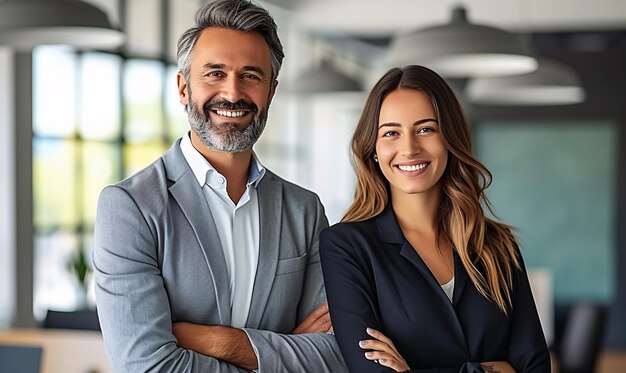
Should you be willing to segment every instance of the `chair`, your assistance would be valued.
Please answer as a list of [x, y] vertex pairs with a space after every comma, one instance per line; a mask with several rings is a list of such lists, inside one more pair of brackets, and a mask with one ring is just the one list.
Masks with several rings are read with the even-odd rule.
[[0, 373], [39, 373], [40, 369], [42, 352], [42, 348], [33, 346], [9, 345], [0, 345]]
[[48, 310], [43, 323], [44, 328], [70, 329], [81, 330], [88, 330], [101, 331], [100, 326], [96, 310], [88, 310], [72, 311], [68, 312]]
[[564, 327], [563, 335], [558, 348], [558, 353], [560, 372], [565, 373], [590, 373], [594, 372], [599, 351], [603, 340], [606, 321], [606, 306], [597, 304], [585, 303], [576, 303], [571, 306]]

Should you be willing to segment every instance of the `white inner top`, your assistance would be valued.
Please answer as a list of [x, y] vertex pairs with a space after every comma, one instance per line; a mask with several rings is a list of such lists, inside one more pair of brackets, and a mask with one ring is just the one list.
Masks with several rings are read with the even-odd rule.
[[442, 288], [451, 302], [452, 302], [454, 286], [455, 281], [455, 277], [453, 276], [451, 280], [448, 283], [444, 284], [441, 285]]

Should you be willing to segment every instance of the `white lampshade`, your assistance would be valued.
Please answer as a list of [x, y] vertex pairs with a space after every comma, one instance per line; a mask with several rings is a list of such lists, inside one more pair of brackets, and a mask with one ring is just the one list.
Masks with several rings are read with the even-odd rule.
[[576, 104], [585, 101], [585, 91], [575, 71], [569, 67], [559, 62], [541, 58], [539, 62], [539, 68], [534, 72], [521, 75], [501, 77], [481, 78], [471, 79], [466, 88], [466, 94], [471, 103], [495, 105], [526, 105], [531, 106]]
[[0, 0], [0, 45], [7, 45], [19, 50], [30, 50], [36, 46], [46, 44], [60, 44], [69, 45], [79, 48], [113, 49], [122, 45], [125, 39], [124, 33], [111, 25], [105, 13], [94, 5], [78, 0]]
[[454, 78], [513, 75], [531, 72], [537, 68], [537, 61], [529, 54], [521, 36], [503, 30], [488, 26], [471, 24], [467, 21], [465, 9], [461, 8], [454, 8], [450, 23], [418, 30], [408, 34], [396, 37], [392, 42], [387, 59], [387, 66], [402, 66], [412, 64], [422, 65], [431, 68], [445, 77]]

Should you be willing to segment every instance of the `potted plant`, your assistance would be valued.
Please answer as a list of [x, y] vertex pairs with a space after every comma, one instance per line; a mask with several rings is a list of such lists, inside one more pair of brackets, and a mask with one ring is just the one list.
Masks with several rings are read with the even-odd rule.
[[87, 309], [87, 296], [88, 286], [87, 282], [88, 278], [88, 274], [91, 270], [88, 264], [84, 250], [79, 249], [77, 253], [71, 258], [69, 263], [70, 271], [74, 274], [76, 281], [78, 285], [77, 304], [77, 309]]

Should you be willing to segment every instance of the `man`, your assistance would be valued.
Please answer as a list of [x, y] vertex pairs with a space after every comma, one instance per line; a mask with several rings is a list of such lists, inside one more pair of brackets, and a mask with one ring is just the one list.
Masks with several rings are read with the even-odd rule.
[[156, 162], [128, 179], [104, 189], [100, 197], [96, 221], [93, 258], [99, 316], [109, 359], [116, 372], [232, 372], [257, 369], [261, 372], [342, 372], [345, 368], [331, 329], [318, 256], [318, 232], [328, 224], [323, 209], [316, 195], [281, 179], [262, 166], [251, 149], [263, 130], [284, 55], [273, 18], [263, 9], [244, 0], [224, 0], [207, 4], [197, 13], [195, 26], [185, 32], [178, 42], [179, 86], [180, 99], [188, 114], [191, 130]]

